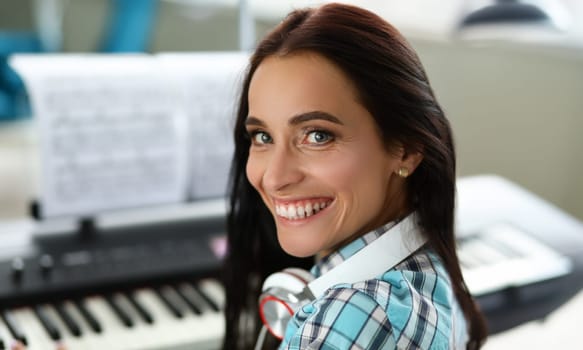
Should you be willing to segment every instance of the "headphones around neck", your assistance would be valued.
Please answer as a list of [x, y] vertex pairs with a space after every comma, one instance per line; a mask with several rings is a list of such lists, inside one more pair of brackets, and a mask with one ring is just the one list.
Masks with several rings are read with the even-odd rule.
[[329, 288], [340, 283], [353, 283], [374, 278], [395, 266], [421, 247], [427, 240], [418, 232], [414, 212], [393, 226], [374, 241], [334, 268], [316, 279], [308, 271], [297, 268], [288, 268], [270, 275], [264, 282], [259, 300], [259, 311], [263, 324], [272, 335], [279, 339], [283, 338], [288, 322], [298, 309], [323, 294]]

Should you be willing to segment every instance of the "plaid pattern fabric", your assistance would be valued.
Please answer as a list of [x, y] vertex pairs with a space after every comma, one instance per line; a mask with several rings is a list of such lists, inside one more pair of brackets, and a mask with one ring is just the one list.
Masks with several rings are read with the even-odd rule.
[[[467, 335], [466, 322], [453, 294], [448, 275], [439, 257], [428, 249], [421, 249], [396, 266], [377, 278], [352, 284], [342, 284], [336, 285], [327, 290], [324, 295], [305, 305], [297, 312], [289, 323], [279, 350], [311, 349], [332, 350], [359, 349], [465, 349]], [[368, 233], [318, 262], [311, 272], [317, 277], [333, 268], [364, 247], [389, 229], [390, 224], [377, 230]]]

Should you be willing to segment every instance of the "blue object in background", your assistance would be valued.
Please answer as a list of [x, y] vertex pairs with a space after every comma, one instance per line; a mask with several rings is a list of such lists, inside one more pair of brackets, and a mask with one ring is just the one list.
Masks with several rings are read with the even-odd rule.
[[[152, 30], [155, 23], [158, 8], [159, 0], [110, 0], [108, 22], [105, 26], [105, 30], [101, 44], [97, 49], [98, 52], [116, 53], [127, 52], [144, 52], [148, 50]], [[0, 31], [0, 122], [30, 116], [30, 108], [25, 88], [23, 82], [8, 64], [9, 56], [16, 53], [46, 53], [39, 36], [37, 32], [30, 32]]]
[[102, 45], [99, 50], [102, 52], [142, 52], [147, 51], [158, 8], [159, 0], [110, 0], [110, 12], [109, 21]]
[[18, 118], [30, 115], [30, 110], [24, 85], [21, 79], [12, 69], [8, 64], [9, 55], [16, 53], [39, 53], [43, 51], [39, 37], [34, 32], [18, 32], [0, 31], [0, 121]]

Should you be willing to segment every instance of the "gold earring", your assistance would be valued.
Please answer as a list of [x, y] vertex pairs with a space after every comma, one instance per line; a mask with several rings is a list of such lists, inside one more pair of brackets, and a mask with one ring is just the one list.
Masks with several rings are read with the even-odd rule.
[[398, 175], [403, 178], [404, 178], [408, 177], [409, 173], [409, 170], [407, 168], [403, 167], [400, 167], [398, 171]]

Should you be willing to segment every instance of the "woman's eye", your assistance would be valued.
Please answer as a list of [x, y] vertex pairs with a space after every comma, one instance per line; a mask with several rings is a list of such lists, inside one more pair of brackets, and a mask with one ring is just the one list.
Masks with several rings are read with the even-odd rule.
[[272, 141], [272, 139], [269, 134], [265, 133], [266, 132], [257, 131], [252, 134], [253, 143], [258, 144], [264, 144], [271, 143]]
[[333, 136], [329, 133], [324, 131], [319, 130], [315, 130], [308, 133], [306, 139], [307, 143], [316, 144], [323, 144], [328, 142], [332, 140]]

